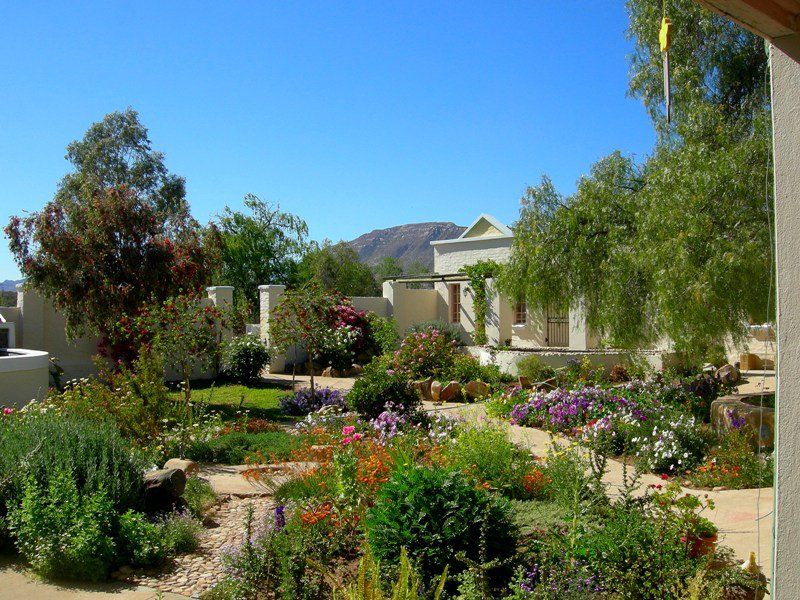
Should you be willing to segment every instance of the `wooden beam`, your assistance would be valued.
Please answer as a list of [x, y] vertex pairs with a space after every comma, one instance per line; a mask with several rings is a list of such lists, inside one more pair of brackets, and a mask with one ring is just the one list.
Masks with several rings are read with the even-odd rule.
[[800, 0], [697, 0], [697, 2], [715, 12], [732, 20], [751, 32], [764, 38], [795, 60], [800, 62]]

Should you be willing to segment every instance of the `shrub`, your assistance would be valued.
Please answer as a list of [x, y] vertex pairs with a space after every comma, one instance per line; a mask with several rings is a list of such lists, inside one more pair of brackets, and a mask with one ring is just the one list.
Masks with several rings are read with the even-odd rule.
[[634, 440], [637, 444], [637, 461], [646, 470], [661, 473], [683, 473], [700, 463], [714, 440], [713, 432], [699, 423], [693, 416], [673, 410], [661, 413], [658, 421], [650, 424], [652, 428], [644, 438]]
[[609, 375], [609, 380], [613, 383], [623, 383], [632, 380], [625, 366], [620, 364], [615, 364], [612, 369]]
[[544, 364], [538, 356], [532, 354], [523, 358], [517, 363], [517, 367], [519, 375], [526, 378], [533, 383], [550, 379], [556, 376], [556, 370], [551, 366]]
[[98, 372], [97, 378], [68, 381], [62, 393], [51, 393], [41, 405], [62, 414], [78, 415], [96, 421], [112, 421], [124, 437], [147, 442], [160, 431], [163, 419], [169, 417], [173, 411], [168, 389], [164, 381], [164, 362], [152, 353], [142, 352], [131, 368], [124, 365], [112, 365], [106, 359], [97, 358], [95, 362]]
[[273, 431], [255, 434], [239, 433], [231, 433], [209, 440], [194, 443], [187, 448], [185, 455], [188, 459], [204, 462], [212, 462], [228, 464], [243, 464], [251, 456], [259, 454], [268, 459], [285, 460], [291, 456], [292, 451], [300, 447], [304, 438], [300, 436], [292, 435], [284, 431]]
[[219, 600], [238, 600], [245, 598], [261, 597], [258, 592], [265, 590], [272, 592], [276, 598], [304, 600], [316, 600], [327, 596], [322, 574], [310, 564], [309, 559], [324, 565], [331, 557], [326, 545], [318, 543], [314, 528], [304, 527], [294, 518], [281, 528], [265, 522], [264, 527], [254, 528], [252, 513], [248, 513], [245, 525], [245, 536], [243, 545], [223, 557], [229, 578], [209, 596]]
[[459, 354], [455, 343], [451, 341], [439, 330], [432, 329], [427, 331], [410, 333], [401, 343], [400, 348], [393, 354], [392, 367], [395, 371], [405, 374], [409, 379], [419, 379], [431, 376], [441, 378], [452, 371], [455, 360]]
[[470, 354], [458, 354], [453, 359], [452, 366], [449, 372], [444, 374], [444, 379], [458, 381], [464, 383], [471, 381], [477, 380], [485, 382], [492, 386], [497, 386], [512, 380], [511, 377], [501, 372], [500, 368], [497, 364], [481, 365], [479, 360]]
[[722, 435], [719, 445], [711, 451], [706, 461], [691, 472], [689, 478], [694, 486], [711, 488], [721, 486], [731, 489], [741, 489], [773, 486], [773, 476], [772, 454], [768, 453], [760, 456], [753, 452], [751, 444], [753, 432], [742, 426]]
[[174, 514], [159, 522], [151, 522], [145, 515], [133, 511], [129, 511], [119, 517], [118, 540], [118, 550], [120, 561], [138, 567], [146, 567], [159, 565], [170, 555], [191, 552], [198, 547], [198, 536], [202, 526], [199, 522], [190, 517], [178, 514]]
[[183, 498], [190, 514], [199, 519], [204, 518], [209, 509], [216, 503], [217, 497], [211, 485], [206, 481], [197, 477], [189, 477], [186, 482]]
[[199, 534], [202, 530], [202, 526], [200, 522], [193, 518], [183, 515], [175, 514], [166, 519], [160, 526], [160, 532], [165, 546], [170, 554], [182, 554], [192, 552], [198, 547], [199, 541]]
[[[379, 492], [375, 504], [367, 515], [368, 542], [376, 558], [388, 565], [396, 565], [401, 557], [402, 549], [406, 548], [413, 563], [417, 565], [425, 582], [430, 582], [450, 564], [451, 572], [463, 570], [463, 565], [456, 564], [455, 556], [462, 552], [471, 560], [505, 559], [515, 552], [515, 531], [510, 519], [508, 503], [475, 486], [464, 474], [456, 470], [415, 466], [397, 470]], [[486, 528], [486, 556], [480, 556], [481, 533]]]
[[464, 345], [461, 335], [461, 330], [459, 325], [442, 320], [432, 320], [417, 323], [413, 325], [406, 330], [405, 335], [407, 336], [413, 333], [428, 333], [435, 330], [444, 336], [446, 340], [458, 346]]
[[[147, 466], [144, 457], [130, 448], [112, 423], [96, 422], [72, 415], [60, 415], [50, 412], [38, 413], [34, 412], [16, 416], [0, 417], [0, 481], [6, 482], [0, 489], [0, 516], [20, 503], [24, 490], [25, 481], [30, 478], [46, 488], [53, 473], [71, 472], [80, 496], [88, 496], [101, 490], [115, 508], [121, 512], [138, 504], [142, 493], [142, 474]], [[37, 411], [34, 404], [27, 411]]]
[[41, 482], [30, 473], [24, 480], [21, 502], [8, 513], [9, 528], [19, 551], [29, 562], [34, 571], [43, 577], [98, 581], [106, 578], [115, 557], [115, 545], [111, 535], [116, 515], [112, 501], [103, 490], [80, 493], [72, 474], [67, 469], [57, 468], [46, 482]]
[[391, 361], [384, 357], [378, 357], [365, 366], [361, 377], [357, 379], [346, 397], [347, 402], [350, 407], [365, 417], [374, 418], [384, 411], [388, 402], [399, 412], [413, 412], [419, 407], [420, 400], [416, 392], [410, 388], [408, 377], [404, 373], [394, 370]]
[[367, 317], [370, 327], [370, 335], [374, 346], [380, 354], [387, 354], [396, 350], [399, 347], [400, 337], [397, 331], [397, 325], [396, 320], [392, 317], [381, 317], [373, 313], [368, 313]]
[[448, 464], [475, 478], [480, 484], [486, 484], [511, 498], [541, 498], [546, 482], [546, 478], [541, 469], [537, 469], [531, 454], [512, 443], [502, 429], [488, 427], [466, 427], [460, 430], [453, 443], [444, 447], [444, 454]]
[[130, 565], [138, 567], [145, 567], [159, 564], [165, 559], [168, 553], [168, 548], [165, 542], [162, 530], [158, 525], [149, 521], [143, 514], [132, 511], [128, 511], [119, 517], [119, 530], [118, 535], [119, 553]]
[[346, 411], [347, 406], [343, 392], [339, 389], [327, 388], [315, 388], [313, 392], [311, 388], [305, 388], [298, 390], [292, 395], [283, 397], [280, 401], [281, 410], [288, 415], [305, 415], [327, 406], [336, 406]]
[[262, 369], [269, 363], [270, 357], [269, 352], [263, 342], [254, 335], [248, 334], [235, 337], [224, 344], [221, 359], [222, 373], [227, 377], [242, 384], [255, 380], [259, 375]]

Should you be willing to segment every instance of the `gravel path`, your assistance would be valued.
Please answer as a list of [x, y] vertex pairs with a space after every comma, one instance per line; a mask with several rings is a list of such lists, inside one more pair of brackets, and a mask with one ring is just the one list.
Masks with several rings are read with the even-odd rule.
[[126, 582], [150, 587], [163, 592], [171, 592], [195, 598], [221, 581], [224, 576], [222, 557], [225, 551], [239, 546], [244, 540], [245, 530], [244, 525], [249, 505], [254, 509], [254, 524], [262, 522], [265, 517], [272, 512], [274, 505], [272, 499], [267, 496], [255, 496], [245, 497], [227, 496], [221, 498], [221, 502], [215, 514], [211, 517], [217, 526], [204, 529], [200, 534], [198, 547], [195, 552], [179, 556], [159, 569], [139, 569], [123, 568], [115, 574], [116, 578]]

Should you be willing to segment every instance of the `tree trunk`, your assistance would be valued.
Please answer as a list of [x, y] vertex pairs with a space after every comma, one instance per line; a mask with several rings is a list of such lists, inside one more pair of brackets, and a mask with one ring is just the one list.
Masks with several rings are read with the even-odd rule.
[[188, 364], [185, 362], [182, 366], [183, 381], [184, 387], [184, 395], [185, 403], [187, 407], [189, 406], [191, 397], [190, 380], [190, 373]]
[[315, 397], [314, 369], [313, 360], [309, 358], [308, 362], [310, 377], [311, 399], [313, 404]]

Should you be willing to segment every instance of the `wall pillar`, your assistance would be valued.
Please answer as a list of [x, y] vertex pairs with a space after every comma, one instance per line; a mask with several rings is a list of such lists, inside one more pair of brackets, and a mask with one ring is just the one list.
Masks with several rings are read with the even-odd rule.
[[260, 326], [260, 337], [268, 348], [270, 348], [270, 361], [269, 370], [273, 373], [280, 373], [285, 369], [286, 363], [286, 358], [284, 354], [276, 353], [274, 349], [270, 347], [269, 329], [270, 321], [270, 315], [278, 303], [280, 297], [284, 294], [286, 287], [283, 285], [260, 285], [259, 290], [260, 318], [259, 322]]
[[[225, 310], [231, 308], [233, 305], [233, 296], [234, 286], [212, 286], [207, 288], [207, 294], [213, 305], [220, 310]], [[233, 336], [233, 332], [231, 328], [225, 328], [221, 330], [222, 340], [230, 340]]]
[[18, 296], [17, 303], [22, 315], [22, 330], [17, 332], [16, 346], [36, 350], [45, 350], [45, 301], [39, 294], [32, 290], [25, 290], [22, 284], [16, 284]]
[[775, 464], [774, 513], [773, 600], [800, 598], [800, 569], [797, 564], [800, 553], [800, 367], [800, 290], [800, 65], [773, 47], [770, 51], [771, 64], [773, 136], [774, 143], [775, 209], [778, 341], [777, 350], [777, 368]]
[[580, 306], [575, 308], [570, 307], [568, 312], [569, 316], [569, 348], [575, 350], [588, 350], [590, 347], [588, 331], [586, 326], [584, 309]]

